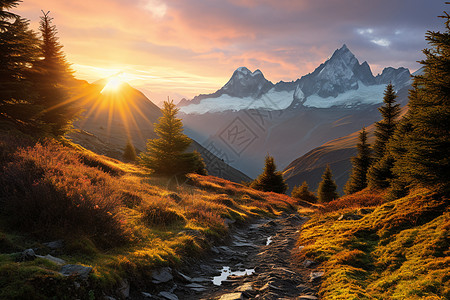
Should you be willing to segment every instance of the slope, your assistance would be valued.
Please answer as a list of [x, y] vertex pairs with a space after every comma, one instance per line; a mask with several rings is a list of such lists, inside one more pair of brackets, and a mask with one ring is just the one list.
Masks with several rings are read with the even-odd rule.
[[[311, 190], [316, 190], [321, 179], [321, 176], [327, 164], [330, 165], [340, 193], [343, 193], [343, 188], [349, 177], [350, 171], [352, 166], [350, 158], [356, 155], [356, 145], [358, 141], [358, 137], [359, 131], [357, 131], [345, 136], [329, 141], [294, 160], [283, 170], [284, 177], [289, 185], [290, 191], [295, 186], [300, 185], [306, 180]], [[408, 91], [407, 87], [398, 91], [398, 101], [402, 106], [402, 115], [406, 114], [407, 109], [406, 103]], [[367, 127], [369, 139], [369, 143], [373, 145], [374, 139], [373, 132], [375, 128], [373, 124]]]
[[[168, 178], [150, 176], [141, 168], [92, 153], [75, 144], [53, 140], [38, 142], [25, 134], [15, 130], [0, 131], [0, 200], [0, 299], [26, 299], [66, 298], [69, 292], [70, 297], [84, 299], [102, 298], [106, 295], [124, 299], [130, 285], [151, 291], [157, 286], [147, 280], [163, 266], [178, 266], [189, 257], [197, 257], [211, 245], [226, 238], [230, 222], [244, 223], [252, 218], [277, 215], [292, 208], [293, 201], [288, 196], [260, 192], [244, 186], [211, 176], [189, 175], [188, 181], [179, 186]], [[65, 276], [60, 272], [73, 269], [72, 276]], [[81, 269], [85, 275], [79, 277]]]
[[[302, 248], [297, 258], [299, 265], [303, 259], [315, 260], [324, 274], [320, 286], [320, 299], [450, 299], [450, 278], [449, 239], [450, 221], [449, 200], [428, 189], [420, 189], [403, 198], [380, 205], [371, 206], [367, 204], [368, 199], [377, 198], [383, 201], [379, 191], [364, 191], [334, 201], [325, 207], [325, 213], [315, 215], [303, 227], [297, 245]], [[344, 208], [353, 203], [359, 203], [358, 207]], [[338, 206], [340, 210], [333, 210]]]

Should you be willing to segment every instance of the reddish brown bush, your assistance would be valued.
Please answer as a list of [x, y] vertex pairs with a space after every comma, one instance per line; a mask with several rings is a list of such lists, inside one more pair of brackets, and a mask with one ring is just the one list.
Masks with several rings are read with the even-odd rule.
[[366, 189], [359, 192], [349, 195], [344, 196], [338, 199], [332, 201], [326, 204], [323, 209], [324, 212], [328, 212], [346, 208], [354, 208], [369, 207], [378, 206], [384, 203], [384, 199], [383, 194], [378, 191], [368, 190], [370, 189]]

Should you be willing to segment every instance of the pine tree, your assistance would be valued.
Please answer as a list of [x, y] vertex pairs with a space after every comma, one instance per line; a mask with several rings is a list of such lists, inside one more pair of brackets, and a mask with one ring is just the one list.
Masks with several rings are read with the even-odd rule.
[[160, 138], [148, 140], [146, 152], [140, 154], [140, 161], [142, 165], [154, 171], [155, 174], [166, 176], [172, 176], [177, 175], [184, 176], [185, 174], [195, 172], [201, 174], [206, 174], [204, 162], [198, 152], [186, 153], [187, 148], [191, 144], [191, 140], [187, 136], [183, 134], [183, 125], [181, 119], [175, 117], [179, 110], [172, 101], [166, 101], [162, 110], [163, 116], [159, 119], [159, 123], [154, 124], [155, 132]]
[[339, 198], [339, 196], [336, 190], [337, 190], [337, 186], [335, 182], [332, 177], [332, 173], [330, 168], [328, 164], [322, 176], [322, 180], [320, 183], [317, 191], [318, 199], [320, 203], [324, 203], [329, 202], [338, 198]]
[[[19, 16], [8, 11], [8, 10], [17, 6], [20, 1], [10, 0], [2, 0], [0, 3], [0, 94], [0, 105], [7, 103], [12, 104], [27, 102], [29, 103], [34, 100], [30, 78], [32, 68], [38, 59], [38, 40], [35, 33], [29, 29], [29, 21]], [[0, 109], [4, 112], [5, 105]]]
[[123, 158], [126, 162], [127, 161], [133, 162], [137, 160], [137, 157], [135, 148], [131, 142], [132, 141], [128, 140], [126, 145], [124, 149]]
[[394, 168], [394, 172], [397, 178], [401, 178], [413, 184], [441, 187], [446, 193], [450, 193], [450, 15], [444, 11], [445, 27], [444, 33], [428, 31], [425, 38], [432, 47], [423, 51], [427, 59], [421, 61], [424, 70], [423, 75], [415, 76], [412, 89], [409, 96], [409, 110], [407, 114], [409, 129], [404, 130], [400, 146], [395, 145], [394, 157], [396, 161]]
[[367, 173], [372, 161], [372, 155], [371, 151], [370, 146], [367, 141], [367, 134], [365, 128], [363, 128], [359, 135], [359, 142], [357, 145], [357, 155], [351, 159], [353, 165], [350, 177], [346, 184], [344, 189], [346, 194], [351, 194], [359, 191], [367, 187]]
[[383, 99], [384, 105], [378, 109], [381, 114], [383, 119], [380, 121], [375, 123], [375, 130], [374, 134], [376, 138], [373, 148], [374, 154], [373, 152], [374, 160], [380, 160], [384, 156], [387, 144], [390, 138], [393, 136], [397, 122], [398, 117], [400, 113], [400, 105], [395, 103], [395, 100], [397, 97], [392, 84], [388, 84], [384, 93], [384, 97]]
[[263, 171], [258, 177], [251, 185], [251, 187], [262, 191], [268, 192], [272, 192], [284, 194], [288, 187], [283, 177], [282, 172], [276, 170], [276, 166], [274, 162], [274, 158], [268, 154], [265, 159], [265, 166]]
[[51, 125], [51, 133], [58, 136], [63, 134], [71, 127], [71, 123], [80, 110], [75, 104], [74, 99], [71, 99], [70, 86], [74, 80], [73, 73], [62, 49], [63, 46], [59, 43], [56, 26], [52, 25], [53, 19], [49, 16], [49, 12], [43, 12], [40, 23], [40, 30], [42, 38], [41, 47], [41, 59], [37, 65], [38, 74], [36, 77], [36, 85], [39, 95], [39, 103], [44, 109], [41, 114], [41, 119], [46, 123]]
[[312, 203], [316, 203], [317, 201], [317, 197], [312, 192], [308, 190], [308, 185], [306, 181], [304, 181], [302, 185], [294, 187], [291, 194], [291, 197], [298, 199], [299, 199]]

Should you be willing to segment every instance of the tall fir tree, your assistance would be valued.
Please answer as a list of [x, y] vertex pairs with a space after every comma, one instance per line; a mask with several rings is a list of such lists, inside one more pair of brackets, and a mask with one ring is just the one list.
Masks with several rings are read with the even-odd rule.
[[37, 65], [38, 74], [35, 79], [37, 83], [36, 87], [39, 94], [39, 104], [44, 108], [41, 114], [41, 119], [51, 127], [51, 133], [58, 136], [63, 134], [71, 127], [71, 123], [78, 113], [80, 109], [71, 97], [70, 87], [74, 80], [73, 71], [67, 61], [58, 38], [56, 26], [52, 24], [53, 20], [49, 15], [49, 12], [42, 12], [40, 23], [40, 31], [42, 39], [40, 53], [41, 59]]
[[276, 167], [273, 156], [267, 155], [265, 159], [265, 164], [263, 172], [259, 175], [257, 179], [251, 184], [251, 187], [263, 191], [268, 192], [272, 192], [284, 194], [288, 187], [283, 177], [282, 172], [276, 171]]
[[309, 191], [307, 182], [305, 181], [304, 181], [301, 186], [297, 186], [293, 188], [291, 195], [292, 198], [299, 199], [312, 203], [316, 203], [318, 199], [317, 198], [311, 191]]
[[333, 181], [333, 176], [330, 168], [328, 164], [322, 176], [322, 180], [319, 184], [319, 186], [317, 192], [318, 199], [320, 203], [324, 203], [329, 202], [338, 198], [339, 198], [339, 196], [337, 192], [337, 186], [334, 180]]
[[392, 84], [388, 84], [384, 93], [384, 97], [383, 99], [384, 105], [378, 109], [382, 116], [382, 120], [375, 123], [375, 129], [374, 134], [376, 138], [374, 143], [373, 150], [373, 156], [375, 161], [380, 160], [384, 155], [386, 151], [386, 147], [389, 140], [393, 135], [397, 124], [398, 118], [400, 114], [400, 105], [396, 101], [397, 96], [394, 90], [394, 86]]
[[367, 173], [372, 161], [372, 152], [370, 148], [370, 145], [367, 140], [367, 133], [365, 128], [363, 128], [359, 135], [359, 142], [357, 145], [357, 155], [351, 159], [352, 163], [352, 169], [351, 174], [344, 188], [345, 194], [351, 194], [359, 191], [367, 187]]
[[[38, 40], [36, 35], [33, 31], [29, 29], [29, 21], [20, 17], [19, 15], [9, 12], [9, 9], [16, 7], [20, 1], [12, 0], [2, 0], [0, 3], [0, 95], [0, 105], [4, 104], [15, 104], [25, 102], [29, 103], [34, 101], [32, 85], [30, 78], [32, 73], [33, 67], [38, 59]], [[4, 105], [0, 108], [5, 113], [6, 106]], [[18, 109], [23, 110], [23, 107]]]
[[409, 130], [403, 130], [400, 145], [394, 145], [394, 149], [400, 151], [393, 151], [395, 162], [394, 171], [395, 175], [408, 183], [415, 185], [436, 186], [450, 195], [450, 15], [445, 11], [442, 17], [445, 21], [445, 32], [439, 32], [427, 31], [426, 39], [431, 47], [422, 51], [427, 58], [420, 62], [423, 66], [423, 74], [414, 77], [413, 88], [410, 92], [407, 117], [408, 123], [404, 125]]
[[146, 152], [140, 153], [140, 161], [142, 165], [154, 171], [155, 174], [166, 176], [183, 176], [189, 173], [195, 172], [201, 174], [206, 174], [205, 165], [199, 153], [197, 152], [185, 153], [191, 143], [191, 139], [186, 136], [183, 132], [183, 125], [181, 119], [176, 117], [179, 110], [172, 101], [166, 101], [162, 110], [163, 116], [159, 118], [159, 123], [154, 124], [155, 132], [160, 138], [148, 140]]

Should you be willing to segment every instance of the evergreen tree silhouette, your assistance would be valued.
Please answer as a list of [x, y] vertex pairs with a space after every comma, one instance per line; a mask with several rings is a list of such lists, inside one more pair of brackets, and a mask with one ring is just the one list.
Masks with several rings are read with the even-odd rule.
[[265, 159], [265, 166], [263, 171], [258, 177], [250, 186], [254, 188], [263, 191], [268, 192], [272, 192], [284, 194], [286, 191], [288, 186], [286, 184], [281, 172], [276, 171], [276, 166], [274, 162], [274, 158], [268, 154]]
[[293, 188], [291, 195], [291, 197], [298, 199], [300, 199], [308, 202], [313, 203], [317, 202], [318, 199], [317, 198], [312, 192], [308, 190], [308, 185], [306, 181], [304, 181], [301, 186], [297, 186]]
[[334, 177], [333, 176], [330, 168], [328, 164], [322, 176], [322, 180], [319, 184], [318, 190], [317, 191], [318, 199], [320, 203], [324, 203], [329, 202], [338, 198], [340, 197], [336, 191], [337, 190], [337, 186], [335, 182], [332, 177]]
[[146, 152], [140, 153], [140, 161], [142, 165], [154, 171], [155, 174], [167, 176], [172, 176], [176, 175], [183, 176], [189, 173], [195, 172], [201, 174], [206, 175], [205, 165], [199, 153], [197, 152], [185, 153], [191, 143], [191, 139], [186, 136], [183, 132], [183, 125], [181, 119], [175, 117], [179, 110], [172, 101], [164, 101], [164, 107], [162, 110], [163, 116], [159, 118], [159, 123], [154, 124], [155, 132], [160, 138], [148, 140]]
[[24, 103], [30, 104], [34, 102], [36, 94], [33, 91], [31, 77], [33, 73], [33, 68], [39, 56], [38, 46], [39, 42], [35, 33], [29, 29], [29, 21], [16, 14], [9, 12], [9, 10], [16, 7], [20, 1], [14, 0], [4, 0], [0, 2], [0, 107], [0, 111], [19, 118], [24, 114], [24, 109], [30, 109], [24, 107]]
[[384, 97], [383, 99], [384, 105], [378, 109], [381, 114], [383, 119], [380, 121], [375, 123], [375, 128], [374, 134], [376, 138], [374, 144], [373, 148], [373, 152], [374, 160], [380, 160], [384, 155], [386, 151], [386, 146], [389, 140], [393, 135], [397, 124], [397, 120], [400, 113], [400, 105], [396, 103], [395, 98], [396, 100], [397, 96], [394, 90], [394, 86], [392, 84], [388, 84], [384, 93]]
[[69, 129], [74, 118], [80, 110], [76, 105], [75, 101], [71, 97], [70, 88], [74, 81], [73, 72], [66, 58], [58, 39], [56, 26], [52, 24], [53, 20], [49, 15], [49, 12], [42, 12], [40, 23], [40, 31], [42, 40], [40, 50], [41, 59], [37, 65], [36, 87], [39, 94], [39, 103], [43, 108], [40, 118], [46, 123], [50, 125], [50, 129], [51, 133], [57, 136], [62, 135]]
[[442, 17], [445, 21], [445, 32], [428, 31], [425, 37], [431, 47], [422, 51], [427, 58], [420, 62], [423, 66], [423, 74], [414, 77], [413, 88], [410, 92], [408, 107], [407, 120], [403, 126], [402, 134], [395, 141], [393, 154], [395, 159], [394, 172], [397, 180], [403, 180], [405, 184], [433, 186], [450, 195], [450, 15], [445, 11]]
[[371, 151], [370, 146], [367, 141], [367, 134], [365, 128], [363, 128], [359, 135], [359, 143], [357, 144], [357, 148], [358, 152], [356, 156], [351, 159], [353, 165], [350, 177], [346, 184], [344, 188], [346, 194], [351, 194], [359, 191], [367, 187], [367, 173], [372, 161], [372, 155]]

